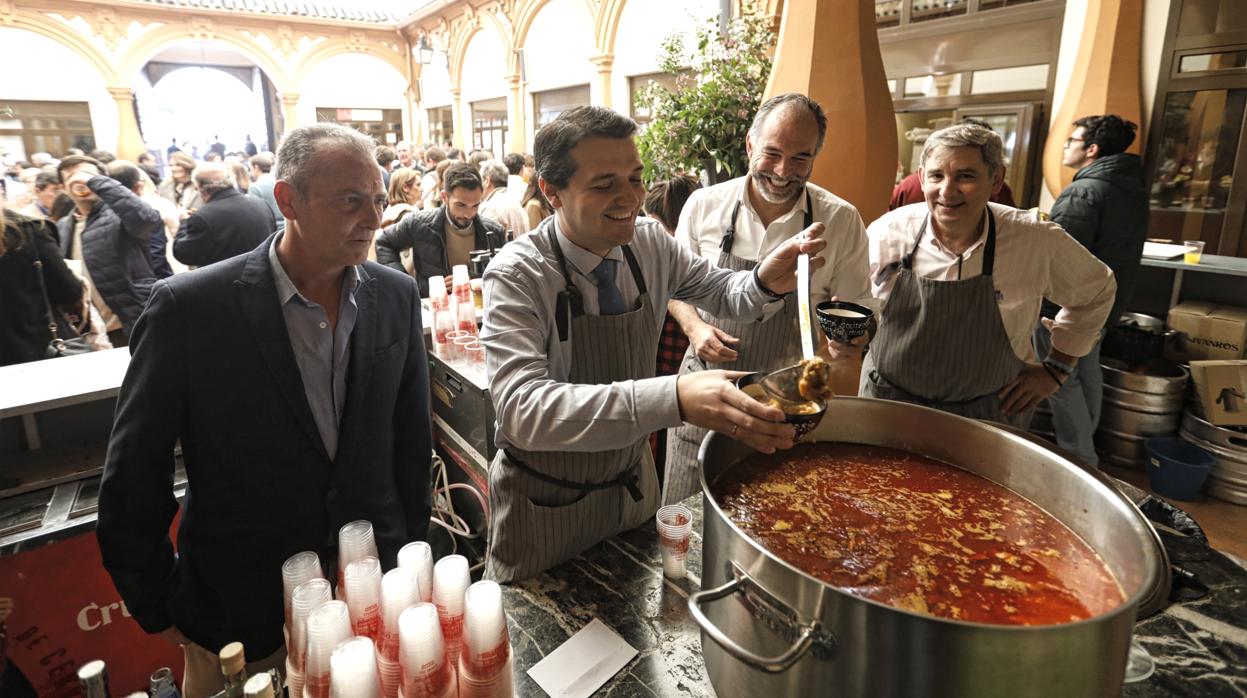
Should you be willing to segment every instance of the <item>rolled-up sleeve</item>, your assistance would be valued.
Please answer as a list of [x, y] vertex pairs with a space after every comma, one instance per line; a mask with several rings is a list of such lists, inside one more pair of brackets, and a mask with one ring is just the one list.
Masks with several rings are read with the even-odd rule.
[[1099, 338], [1115, 300], [1116, 284], [1112, 271], [1075, 239], [1053, 224], [1049, 232], [1050, 241], [1046, 248], [1049, 252], [1049, 284], [1043, 296], [1061, 307], [1054, 320], [1051, 333], [1053, 348], [1072, 357], [1081, 357], [1089, 353]]

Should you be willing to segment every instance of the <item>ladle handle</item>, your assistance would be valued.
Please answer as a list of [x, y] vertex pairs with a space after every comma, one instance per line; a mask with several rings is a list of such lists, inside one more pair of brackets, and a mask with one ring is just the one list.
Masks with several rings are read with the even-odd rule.
[[[809, 651], [814, 642], [819, 626], [817, 620], [798, 626], [798, 638], [786, 651], [775, 657], [765, 657], [741, 646], [708, 618], [702, 608], [702, 604], [722, 599], [731, 596], [739, 591], [743, 593], [746, 582], [753, 581], [740, 571], [731, 580], [719, 587], [694, 593], [689, 597], [688, 606], [694, 620], [708, 636], [733, 657], [761, 671], [776, 674], [786, 671]], [[789, 607], [784, 609], [795, 615]]]

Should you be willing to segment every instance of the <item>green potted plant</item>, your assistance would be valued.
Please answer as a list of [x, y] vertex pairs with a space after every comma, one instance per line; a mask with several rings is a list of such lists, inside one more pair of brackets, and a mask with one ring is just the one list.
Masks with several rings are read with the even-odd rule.
[[748, 171], [745, 139], [751, 120], [759, 105], [769, 77], [776, 36], [769, 19], [755, 14], [747, 7], [744, 15], [732, 20], [724, 33], [712, 18], [695, 34], [696, 46], [687, 52], [683, 37], [676, 35], [664, 41], [659, 61], [662, 71], [674, 77], [674, 90], [656, 81], [641, 89], [636, 98], [638, 111], [650, 114], [650, 120], [637, 140], [647, 181], [660, 181], [684, 172], [705, 171], [712, 183], [740, 176]]

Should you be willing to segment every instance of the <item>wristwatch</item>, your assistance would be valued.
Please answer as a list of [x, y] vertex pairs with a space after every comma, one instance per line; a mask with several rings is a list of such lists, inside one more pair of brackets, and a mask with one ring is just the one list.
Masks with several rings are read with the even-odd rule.
[[1071, 376], [1075, 369], [1074, 365], [1064, 363], [1048, 355], [1043, 361], [1043, 365], [1047, 366], [1062, 373], [1067, 376]]
[[761, 280], [758, 271], [758, 267], [755, 266], [752, 273], [755, 283], [762, 292], [775, 300], [779, 300], [784, 298], [786, 294], [777, 294], [766, 287]]

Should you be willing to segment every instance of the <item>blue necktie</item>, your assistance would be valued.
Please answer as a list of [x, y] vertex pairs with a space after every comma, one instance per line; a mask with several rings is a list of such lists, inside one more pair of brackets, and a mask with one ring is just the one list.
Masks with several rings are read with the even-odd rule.
[[599, 315], [619, 315], [625, 311], [625, 305], [621, 294], [615, 283], [618, 261], [610, 259], [605, 259], [593, 270], [592, 274], [597, 282], [599, 310]]

